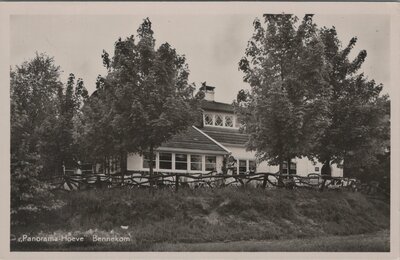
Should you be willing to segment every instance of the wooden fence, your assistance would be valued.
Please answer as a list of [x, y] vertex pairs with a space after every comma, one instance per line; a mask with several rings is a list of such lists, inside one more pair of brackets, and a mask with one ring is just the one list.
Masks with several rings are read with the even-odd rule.
[[270, 173], [249, 173], [236, 175], [220, 174], [213, 172], [205, 174], [195, 174], [173, 173], [155, 172], [152, 177], [146, 172], [132, 172], [126, 176], [118, 175], [90, 174], [79, 175], [75, 174], [63, 175], [52, 180], [52, 182], [58, 189], [69, 190], [73, 190], [99, 188], [115, 188], [119, 187], [136, 188], [171, 188], [177, 190], [182, 187], [198, 188], [203, 187], [214, 188], [230, 186], [241, 187], [250, 187], [271, 188], [276, 187], [292, 189], [299, 188], [317, 189], [321, 190], [326, 189], [345, 189], [355, 191], [360, 188], [360, 184], [357, 180], [348, 178], [324, 176], [317, 174], [309, 174], [306, 178], [305, 176]]

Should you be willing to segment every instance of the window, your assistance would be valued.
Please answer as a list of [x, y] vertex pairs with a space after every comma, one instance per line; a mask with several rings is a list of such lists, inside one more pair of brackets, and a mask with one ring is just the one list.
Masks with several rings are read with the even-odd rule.
[[315, 172], [319, 172], [319, 167], [315, 167]]
[[289, 173], [292, 174], [296, 174], [297, 172], [297, 167], [296, 163], [291, 162], [290, 166], [290, 170]]
[[175, 154], [175, 169], [180, 170], [187, 170], [187, 155], [185, 154]]
[[291, 171], [292, 170], [296, 170], [296, 163], [294, 163], [292, 162], [290, 166]]
[[244, 174], [247, 170], [247, 161], [245, 160], [239, 160], [239, 174]]
[[[296, 163], [292, 162], [290, 164], [289, 174], [296, 174], [296, 170], [297, 172], [296, 168], [296, 166], [297, 168]], [[287, 162], [283, 162], [283, 164], [282, 169], [283, 169], [285, 174], [287, 174]]]
[[237, 127], [241, 127], [237, 119], [235, 122], [235, 116], [233, 115], [226, 115], [214, 113], [205, 113], [204, 116], [204, 125], [207, 126], [213, 126], [226, 127], [233, 128], [234, 126]]
[[228, 127], [233, 127], [233, 116], [225, 116], [225, 126]]
[[172, 169], [172, 154], [170, 153], [160, 153], [159, 156], [159, 168], [162, 169]]
[[205, 114], [204, 117], [204, 124], [207, 125], [213, 125], [213, 115], [211, 114]]
[[216, 170], [216, 156], [205, 156], [205, 170], [208, 171], [212, 171]]
[[202, 170], [202, 156], [200, 155], [192, 155], [190, 156], [191, 164], [190, 162], [191, 166], [190, 169], [193, 170], [203, 171]]
[[287, 170], [287, 163], [285, 162], [283, 162], [282, 167], [283, 170]]
[[[149, 153], [145, 153], [143, 156], [143, 168], [149, 168], [150, 164], [150, 157]], [[154, 153], [153, 155], [153, 168], [155, 168], [156, 162], [156, 157]]]
[[250, 172], [255, 173], [256, 171], [256, 161], [254, 161], [250, 160], [249, 163], [249, 170]]
[[223, 119], [222, 115], [215, 115], [215, 126], [223, 126]]

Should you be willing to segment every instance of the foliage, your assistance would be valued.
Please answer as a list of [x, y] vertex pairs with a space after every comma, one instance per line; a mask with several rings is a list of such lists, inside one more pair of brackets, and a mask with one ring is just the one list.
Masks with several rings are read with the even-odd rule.
[[55, 170], [54, 155], [58, 154], [57, 133], [57, 117], [59, 112], [57, 94], [62, 88], [62, 84], [59, 79], [60, 72], [60, 68], [54, 65], [54, 59], [42, 54], [36, 54], [36, 57], [29, 61], [27, 61], [10, 72], [11, 100], [11, 158], [12, 162], [28, 161], [24, 158], [33, 154], [37, 154], [39, 163], [43, 168], [43, 172], [47, 173]]
[[73, 75], [71, 75], [64, 92], [63, 85], [59, 79], [60, 75], [60, 68], [54, 64], [54, 59], [44, 54], [37, 54], [34, 58], [16, 67], [10, 71], [11, 100], [11, 199], [12, 219], [13, 223], [33, 221], [40, 212], [59, 207], [56, 200], [51, 200], [52, 196], [49, 190], [50, 186], [42, 179], [61, 173], [62, 164], [74, 155], [72, 134], [73, 128], [73, 118], [77, 113], [81, 102], [81, 98], [88, 95], [80, 79], [77, 85], [73, 90]]
[[37, 158], [33, 155], [26, 161], [19, 161], [11, 166], [11, 226], [26, 225], [28, 226], [36, 224], [41, 215], [48, 214], [49, 211], [55, 210], [63, 206], [62, 201], [56, 199], [51, 191], [52, 185], [45, 182], [39, 178], [41, 172], [41, 168], [37, 162]]
[[248, 149], [256, 151], [260, 160], [266, 160], [272, 164], [281, 164], [282, 160], [305, 156], [323, 163], [322, 173], [330, 175], [330, 164], [335, 163], [341, 166], [344, 161], [347, 172], [361, 173], [375, 171], [377, 176], [388, 176], [388, 172], [384, 173], [378, 164], [387, 165], [390, 158], [390, 102], [387, 95], [381, 95], [382, 85], [370, 80], [362, 73], [358, 73], [367, 55], [365, 50], [360, 51], [354, 59], [350, 61], [349, 56], [357, 41], [356, 37], [352, 38], [346, 47], [342, 48], [335, 28], [318, 28], [312, 21], [312, 15], [306, 15], [298, 27], [296, 16], [282, 14], [280, 15], [264, 15], [266, 27], [265, 29], [257, 18], [254, 22], [254, 34], [248, 44], [244, 58], [239, 63], [239, 69], [245, 73], [244, 81], [250, 84], [251, 91], [239, 91], [235, 106], [244, 127], [244, 131], [250, 134], [250, 140], [247, 145]]
[[326, 66], [323, 54], [323, 44], [318, 35], [317, 27], [312, 20], [312, 15], [305, 15], [299, 26], [297, 22], [298, 18], [293, 15], [280, 14], [282, 15], [264, 15], [266, 29], [257, 18], [254, 22], [254, 33], [248, 44], [245, 55], [239, 63], [239, 69], [245, 73], [244, 81], [250, 84], [251, 91], [240, 91], [235, 106], [245, 132], [250, 135], [250, 140], [247, 144], [248, 150], [255, 150], [259, 160], [267, 160], [270, 164], [281, 165], [284, 160], [290, 161], [294, 157], [306, 156], [319, 138], [323, 130], [328, 123], [327, 116], [327, 101], [330, 93], [326, 80]]
[[147, 151], [152, 151], [175, 134], [184, 130], [194, 122], [194, 116], [198, 107], [197, 98], [193, 96], [194, 87], [188, 84], [189, 70], [184, 56], [179, 55], [168, 43], [161, 44], [156, 50], [150, 19], [145, 19], [137, 31], [137, 37], [131, 36], [124, 40], [120, 39], [115, 43], [114, 57], [110, 58], [108, 53], [103, 53], [103, 64], [108, 68], [108, 75], [103, 78], [99, 77], [98, 86], [96, 93], [84, 109], [86, 124], [85, 139], [89, 140], [86, 145], [97, 159], [114, 154], [120, 156], [121, 170], [126, 166], [126, 154], [132, 152], [143, 153]]
[[85, 87], [82, 79], [78, 79], [75, 84], [75, 76], [71, 73], [69, 77], [64, 91], [60, 90], [58, 94], [60, 110], [58, 130], [60, 145], [60, 157], [62, 161], [60, 163], [70, 167], [81, 157], [80, 150], [80, 134], [82, 130], [81, 122], [82, 118], [81, 109], [88, 97], [88, 93]]
[[369, 167], [377, 163], [377, 156], [382, 155], [387, 151], [390, 144], [390, 105], [387, 95], [381, 96], [382, 84], [376, 84], [373, 80], [369, 80], [362, 74], [357, 74], [366, 57], [367, 53], [365, 50], [360, 51], [353, 60], [349, 60], [349, 55], [357, 42], [357, 38], [353, 37], [345, 48], [341, 49], [341, 43], [338, 39], [336, 29], [323, 27], [320, 31], [321, 38], [324, 43], [324, 55], [328, 65], [327, 68], [329, 85], [331, 88], [332, 94], [329, 101], [329, 115], [330, 123], [328, 127], [324, 129], [324, 133], [313, 151], [313, 155], [320, 161], [328, 165], [331, 163], [342, 163], [344, 159], [346, 167], [357, 168]]

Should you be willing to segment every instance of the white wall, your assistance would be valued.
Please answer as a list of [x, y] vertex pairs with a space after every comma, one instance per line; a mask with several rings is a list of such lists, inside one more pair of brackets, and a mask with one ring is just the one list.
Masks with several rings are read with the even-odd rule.
[[[295, 160], [297, 163], [297, 171], [303, 173], [300, 175], [305, 175], [305, 176], [310, 173], [321, 173], [321, 171], [323, 164], [319, 162], [315, 163], [309, 160], [305, 157], [301, 158], [296, 158]], [[343, 169], [339, 168], [336, 164], [332, 164], [331, 167], [331, 172], [333, 177], [342, 177], [343, 175]], [[320, 171], [316, 171], [316, 167], [318, 167]]]
[[233, 146], [228, 146], [230, 145], [222, 144], [230, 151], [231, 151], [233, 157], [237, 159], [241, 159], [254, 160], [255, 158], [255, 152], [250, 151], [246, 151], [245, 148], [241, 147]]
[[127, 159], [127, 170], [141, 170], [142, 168], [142, 158], [139, 154], [129, 153]]
[[[321, 173], [322, 164], [318, 162], [315, 165], [312, 161], [305, 157], [300, 158], [296, 158], [291, 161], [296, 163], [297, 170], [297, 174], [301, 176], [306, 176], [310, 173]], [[255, 152], [251, 151], [246, 151], [245, 147], [231, 146], [224, 144], [225, 147], [232, 152], [232, 156], [236, 159], [251, 160], [255, 160]], [[266, 172], [275, 173], [279, 171], [279, 166], [270, 166], [267, 162], [263, 161], [257, 165], [257, 172]], [[332, 177], [343, 177], [343, 169], [338, 168], [336, 164], [332, 164]], [[317, 166], [320, 171], [315, 171]]]

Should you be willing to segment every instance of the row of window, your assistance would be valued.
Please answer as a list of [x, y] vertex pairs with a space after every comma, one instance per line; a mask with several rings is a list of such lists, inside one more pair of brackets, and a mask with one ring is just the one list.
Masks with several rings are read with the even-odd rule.
[[[158, 159], [158, 168], [165, 170], [173, 170], [171, 169], [180, 170], [203, 171], [203, 155], [185, 154], [178, 154], [166, 153], [160, 152]], [[205, 171], [212, 171], [216, 170], [216, 156], [205, 156]], [[148, 169], [150, 164], [150, 157], [147, 153], [143, 157], [143, 168]], [[153, 167], [156, 168], [156, 162], [157, 162], [156, 158], [153, 158]]]
[[[158, 169], [169, 170], [184, 170], [199, 171], [203, 171], [203, 155], [187, 154], [171, 153], [160, 152], [158, 155], [158, 160], [154, 156], [153, 162], [153, 166], [155, 169], [158, 161]], [[247, 172], [256, 172], [256, 161], [252, 160], [242, 160], [238, 159], [232, 167], [233, 173], [234, 174], [238, 173], [243, 174]], [[205, 162], [204, 167], [205, 171], [216, 171], [216, 156], [208, 155], [204, 155]], [[148, 170], [150, 163], [150, 158], [148, 154], [143, 155], [143, 168]], [[296, 174], [297, 170], [297, 164], [291, 161], [290, 170], [290, 174]], [[113, 160], [111, 164], [112, 169], [117, 168], [117, 166]], [[287, 170], [287, 164], [285, 161], [283, 164], [283, 170]], [[319, 167], [315, 167], [315, 171], [319, 172]]]
[[[216, 170], [216, 156], [208, 155], [204, 156], [205, 161], [204, 166], [203, 164], [203, 155], [189, 154], [170, 153], [164, 152], [159, 152], [158, 155], [158, 160], [154, 156], [153, 163], [153, 167], [164, 170], [184, 170], [199, 171], [203, 171], [203, 166], [206, 171], [212, 171]], [[230, 167], [235, 175], [237, 173], [242, 174], [248, 172], [256, 172], [256, 161], [252, 160], [243, 160], [239, 159]], [[143, 158], [143, 168], [148, 170], [150, 163], [150, 157], [146, 153]], [[297, 164], [291, 161], [290, 170], [290, 174], [296, 174], [297, 170]], [[287, 164], [285, 161], [283, 164], [283, 170], [287, 170]], [[315, 171], [319, 172], [319, 167], [315, 167]], [[156, 166], [158, 161], [158, 168]], [[114, 163], [110, 164], [114, 166]]]
[[234, 126], [234, 116], [232, 115], [225, 115], [213, 113], [208, 113], [204, 114], [204, 125], [207, 126], [213, 126], [226, 127], [233, 128]]
[[[204, 166], [203, 163], [203, 155], [189, 154], [170, 153], [164, 152], [159, 152], [158, 155], [158, 161], [156, 156], [153, 159], [153, 167], [163, 170], [184, 170], [199, 171], [203, 171], [203, 165], [205, 171], [216, 171], [216, 156], [208, 155], [204, 155]], [[234, 174], [238, 173], [241, 174], [248, 172], [256, 172], [256, 161], [252, 160], [237, 160], [235, 164], [231, 168]], [[143, 168], [148, 170], [150, 163], [150, 158], [148, 154], [143, 155]]]

